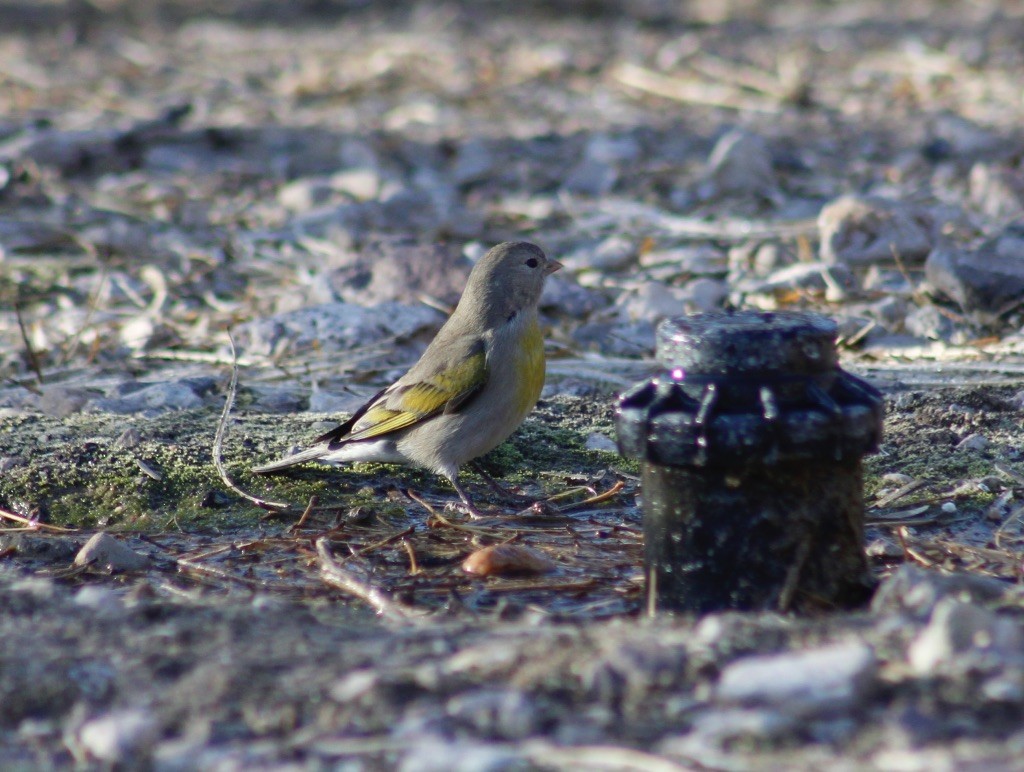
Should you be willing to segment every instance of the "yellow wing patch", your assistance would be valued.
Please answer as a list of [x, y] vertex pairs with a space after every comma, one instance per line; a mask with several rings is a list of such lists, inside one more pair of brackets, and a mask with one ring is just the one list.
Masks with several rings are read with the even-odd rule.
[[480, 389], [487, 380], [486, 359], [484, 353], [480, 352], [439, 373], [407, 386], [402, 386], [384, 393], [365, 413], [352, 428], [351, 433], [342, 439], [346, 441], [363, 440], [381, 436], [415, 425], [443, 411], [450, 412], [463, 403]]

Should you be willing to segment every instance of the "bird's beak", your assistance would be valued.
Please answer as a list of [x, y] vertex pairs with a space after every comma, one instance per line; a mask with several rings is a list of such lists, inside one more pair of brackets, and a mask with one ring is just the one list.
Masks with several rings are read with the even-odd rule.
[[555, 260], [549, 260], [545, 268], [544, 273], [545, 276], [549, 275], [563, 268], [563, 264]]

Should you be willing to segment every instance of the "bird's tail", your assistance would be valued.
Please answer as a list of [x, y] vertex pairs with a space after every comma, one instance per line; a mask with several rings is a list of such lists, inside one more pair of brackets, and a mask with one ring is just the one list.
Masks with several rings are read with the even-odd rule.
[[329, 452], [326, 444], [322, 445], [318, 445], [290, 456], [285, 457], [251, 469], [252, 472], [258, 474], [266, 474], [278, 472], [299, 464], [309, 461], [317, 460], [321, 458]]

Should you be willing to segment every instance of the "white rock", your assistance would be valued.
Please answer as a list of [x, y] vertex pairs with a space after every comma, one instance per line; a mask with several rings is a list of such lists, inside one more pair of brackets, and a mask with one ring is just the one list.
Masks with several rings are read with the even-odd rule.
[[987, 449], [990, 443], [988, 439], [983, 435], [979, 433], [972, 433], [960, 441], [955, 445], [956, 449], [977, 452]]
[[561, 260], [569, 272], [574, 272], [586, 270], [605, 271], [613, 271], [622, 269], [634, 263], [637, 257], [637, 246], [633, 240], [620, 236], [611, 236], [592, 248], [584, 248], [571, 253]]
[[953, 666], [969, 667], [976, 662], [978, 657], [988, 655], [1001, 659], [1021, 660], [1024, 637], [1020, 625], [1010, 618], [1005, 618], [981, 606], [950, 597], [942, 600], [936, 605], [929, 623], [910, 645], [907, 655], [911, 666], [919, 675], [932, 674], [937, 668]]
[[771, 706], [793, 715], [807, 715], [848, 711], [863, 701], [876, 683], [877, 661], [873, 650], [864, 643], [849, 643], [813, 650], [741, 659], [725, 667], [716, 690], [716, 697], [720, 702], [753, 706]]
[[933, 246], [932, 220], [924, 210], [898, 202], [872, 197], [846, 196], [830, 203], [821, 210], [818, 219], [822, 259], [830, 263], [866, 264], [881, 261], [892, 261], [895, 254], [905, 261], [915, 262], [924, 258]]
[[634, 289], [622, 295], [617, 302], [618, 312], [624, 317], [634, 321], [644, 320], [654, 323], [664, 318], [686, 314], [689, 297], [684, 289], [669, 287], [659, 282], [650, 281], [641, 284]]
[[158, 735], [158, 727], [155, 718], [147, 712], [139, 709], [130, 709], [107, 714], [93, 719], [83, 724], [78, 733], [78, 738], [81, 745], [90, 755], [102, 761], [111, 762], [122, 762], [152, 745]]
[[73, 563], [78, 566], [97, 565], [115, 571], [132, 571], [144, 569], [149, 565], [149, 559], [145, 556], [135, 552], [117, 539], [105, 532], [100, 532], [91, 537], [77, 554]]
[[602, 434], [596, 433], [591, 433], [587, 438], [585, 445], [586, 450], [609, 452], [613, 453], [618, 452], [617, 445], [613, 440]]
[[706, 197], [723, 196], [770, 196], [776, 192], [776, 183], [771, 153], [764, 139], [758, 135], [742, 129], [732, 129], [720, 138], [709, 156], [707, 182], [702, 191]]
[[969, 177], [969, 197], [972, 203], [980, 209], [983, 214], [997, 220], [1020, 219], [1024, 214], [1024, 173], [1012, 171], [1008, 169], [987, 163], [978, 163], [972, 167]]
[[706, 312], [719, 308], [729, 294], [729, 285], [725, 282], [704, 277], [700, 277], [686, 284], [682, 289], [680, 296], [683, 300], [687, 313]]
[[347, 350], [389, 338], [406, 338], [422, 330], [438, 327], [443, 321], [443, 316], [436, 310], [423, 306], [410, 306], [388, 301], [369, 308], [347, 303], [336, 302], [298, 310], [247, 323], [237, 328], [236, 343], [249, 354], [270, 355], [284, 345], [302, 349], [317, 345], [323, 354]]

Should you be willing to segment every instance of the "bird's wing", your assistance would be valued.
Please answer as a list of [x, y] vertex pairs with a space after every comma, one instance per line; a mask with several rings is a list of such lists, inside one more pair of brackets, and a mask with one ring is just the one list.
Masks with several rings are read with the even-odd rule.
[[479, 336], [467, 336], [461, 340], [448, 342], [449, 356], [429, 367], [423, 363], [430, 361], [426, 356], [401, 379], [374, 397], [345, 423], [317, 439], [317, 443], [326, 442], [331, 445], [375, 438], [410, 427], [441, 413], [450, 413], [464, 405], [483, 388], [487, 381], [488, 373], [485, 341]]

